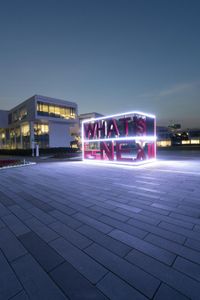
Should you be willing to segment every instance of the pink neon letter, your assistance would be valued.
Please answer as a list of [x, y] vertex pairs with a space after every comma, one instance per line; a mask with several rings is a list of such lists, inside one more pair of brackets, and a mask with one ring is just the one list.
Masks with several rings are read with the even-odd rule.
[[113, 131], [115, 134], [115, 135], [119, 136], [119, 132], [116, 121], [115, 119], [111, 119], [109, 123], [108, 124], [108, 128], [107, 135], [109, 138]]
[[114, 145], [112, 141], [111, 142], [105, 143], [106, 142], [102, 142], [100, 143], [101, 159], [104, 160], [104, 153], [105, 153], [109, 160], [114, 160]]

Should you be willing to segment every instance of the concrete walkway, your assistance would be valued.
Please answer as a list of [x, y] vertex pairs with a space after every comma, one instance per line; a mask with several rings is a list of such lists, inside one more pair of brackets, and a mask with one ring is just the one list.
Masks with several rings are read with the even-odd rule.
[[152, 299], [159, 300], [200, 299], [200, 164], [198, 160], [176, 161], [167, 160], [139, 167], [111, 166], [104, 166], [74, 162], [63, 162], [45, 163], [19, 168], [0, 170], [0, 300], [11, 299], [15, 300], [34, 299], [40, 300], [72, 299], [87, 300], [94, 299], [133, 300]]

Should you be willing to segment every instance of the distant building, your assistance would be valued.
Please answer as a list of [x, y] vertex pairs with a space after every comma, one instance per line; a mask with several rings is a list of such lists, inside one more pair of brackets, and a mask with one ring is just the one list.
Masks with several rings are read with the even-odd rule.
[[172, 130], [177, 130], [181, 129], [181, 124], [170, 124], [168, 127]]
[[169, 127], [161, 126], [157, 126], [156, 132], [157, 134], [157, 146], [160, 147], [168, 147], [172, 145], [171, 139], [172, 135], [171, 131]]
[[200, 145], [200, 129], [188, 129], [187, 131], [186, 129], [184, 133], [187, 138], [182, 139], [182, 144], [184, 145], [188, 144], [193, 145]]
[[200, 129], [189, 129], [181, 130], [179, 126], [178, 127], [174, 127], [168, 126], [169, 127], [161, 126], [157, 126], [157, 146], [160, 147], [169, 147], [173, 145], [200, 145]]
[[0, 110], [0, 149], [31, 149], [36, 143], [42, 148], [69, 147], [73, 138], [70, 133], [70, 129], [78, 122], [77, 115], [77, 104], [73, 102], [37, 95], [35, 95], [8, 111], [4, 111]]
[[103, 117], [103, 115], [96, 112], [91, 112], [89, 113], [80, 114], [79, 116], [79, 119], [80, 123], [84, 120], [88, 119], [93, 118]]

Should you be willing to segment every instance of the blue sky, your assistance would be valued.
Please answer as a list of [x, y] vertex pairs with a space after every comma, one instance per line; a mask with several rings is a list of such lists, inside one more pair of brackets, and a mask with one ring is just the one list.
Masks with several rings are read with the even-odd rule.
[[9, 109], [34, 94], [39, 94], [77, 102], [81, 113], [94, 111], [105, 114], [124, 112], [132, 110], [140, 110], [157, 114], [159, 124], [167, 124], [171, 122], [179, 122], [185, 127], [200, 127], [200, 1], [192, 0], [89, 0], [11, 0], [2, 0], [0, 6], [0, 108]]

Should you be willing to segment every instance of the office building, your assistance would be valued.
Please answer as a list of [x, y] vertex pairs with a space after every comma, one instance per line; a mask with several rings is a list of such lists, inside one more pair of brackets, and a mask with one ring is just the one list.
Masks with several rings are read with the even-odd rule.
[[42, 148], [70, 147], [70, 142], [73, 141], [73, 136], [71, 136], [71, 130], [78, 122], [77, 116], [78, 112], [76, 103], [58, 99], [37, 95], [35, 95], [8, 111], [0, 110], [0, 149], [32, 149], [37, 143], [41, 149]]

